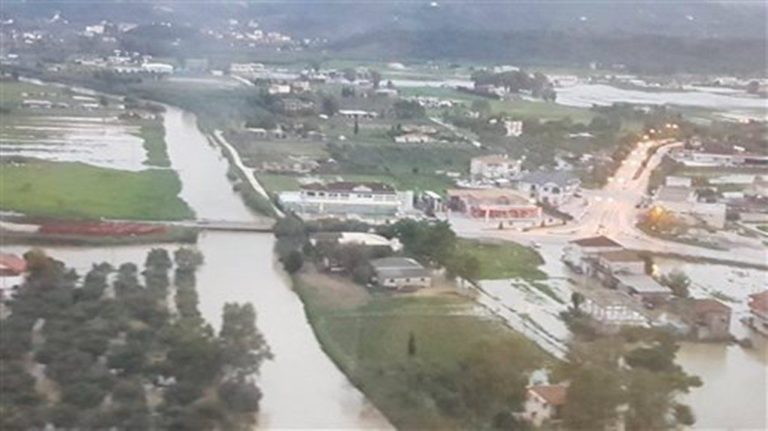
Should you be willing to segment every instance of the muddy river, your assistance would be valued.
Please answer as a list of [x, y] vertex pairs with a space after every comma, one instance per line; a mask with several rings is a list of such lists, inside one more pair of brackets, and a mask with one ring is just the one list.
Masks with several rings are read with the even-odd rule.
[[[257, 311], [257, 326], [264, 334], [275, 358], [263, 364], [258, 384], [264, 393], [259, 418], [259, 428], [271, 429], [302, 428], [349, 429], [392, 428], [387, 421], [347, 379], [322, 350], [306, 318], [302, 302], [291, 289], [290, 284], [275, 262], [273, 251], [274, 238], [271, 234], [210, 232], [201, 235], [197, 246], [205, 256], [205, 263], [199, 271], [197, 284], [202, 315], [216, 328], [220, 325], [222, 306], [228, 302], [251, 302]], [[169, 108], [165, 118], [166, 139], [173, 166], [179, 173], [183, 186], [181, 195], [201, 218], [235, 221], [243, 221], [256, 217], [244, 205], [226, 178], [227, 162], [197, 129], [195, 117], [175, 108]], [[141, 263], [152, 245], [101, 248], [95, 247], [45, 247], [49, 254], [75, 268], [81, 273], [88, 270], [93, 262], [106, 261], [115, 264], [131, 261]], [[3, 247], [6, 252], [23, 253], [28, 247]]]

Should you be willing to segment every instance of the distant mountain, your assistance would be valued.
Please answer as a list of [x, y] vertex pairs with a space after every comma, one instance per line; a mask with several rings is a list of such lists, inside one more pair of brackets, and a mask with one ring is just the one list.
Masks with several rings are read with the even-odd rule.
[[185, 1], [103, 0], [72, 2], [65, 0], [4, 0], [3, 13], [19, 13], [29, 16], [52, 16], [57, 10], [69, 21], [94, 21], [106, 18], [142, 22], [166, 20], [196, 24], [218, 19], [254, 19], [274, 29], [307, 36], [320, 36], [336, 39], [383, 29], [415, 31], [427, 31], [443, 28], [495, 31], [550, 31], [605, 34], [621, 33], [632, 34], [655, 34], [690, 37], [720, 38], [733, 37], [766, 38], [766, 5], [762, 2], [636, 1], [583, 0], [550, 2], [512, 1], [491, 3], [410, 1], [383, 2], [306, 0], [269, 3], [220, 1], [190, 2]]
[[[231, 18], [243, 22], [254, 20], [265, 30], [278, 31], [302, 38], [325, 38], [330, 55], [365, 58], [466, 59], [522, 64], [583, 65], [592, 61], [627, 64], [632, 70], [653, 72], [702, 71], [760, 72], [765, 70], [767, 5], [763, 2], [624, 1], [590, 0], [529, 1], [492, 3], [421, 1], [372, 2], [339, 0], [289, 1], [281, 3], [210, 1], [82, 0], [78, 2], [42, 0], [5, 0], [0, 14], [36, 20], [53, 17], [58, 11], [63, 19], [86, 24], [104, 20], [140, 23], [174, 22], [188, 28], [224, 26]], [[145, 43], [153, 43], [151, 38], [143, 37]]]

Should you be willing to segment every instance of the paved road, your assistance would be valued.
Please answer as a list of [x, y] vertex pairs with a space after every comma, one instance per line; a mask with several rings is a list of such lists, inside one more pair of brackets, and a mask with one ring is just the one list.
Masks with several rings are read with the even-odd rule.
[[[584, 192], [591, 205], [580, 219], [567, 225], [533, 230], [528, 232], [506, 231], [498, 231], [489, 226], [465, 220], [451, 220], [455, 228], [461, 236], [505, 238], [526, 243], [537, 242], [543, 244], [563, 246], [569, 241], [587, 236], [606, 235], [618, 241], [626, 248], [728, 261], [738, 261], [755, 265], [768, 265], [768, 255], [765, 248], [759, 240], [732, 235], [728, 237], [729, 250], [717, 250], [665, 240], [647, 235], [635, 226], [638, 217], [641, 211], [635, 207], [643, 199], [651, 173], [669, 151], [683, 144], [677, 142], [661, 144], [652, 141], [640, 143], [628, 157], [603, 189]], [[648, 148], [653, 145], [660, 145], [659, 149], [649, 160], [645, 169], [635, 178], [637, 172], [646, 156]]]

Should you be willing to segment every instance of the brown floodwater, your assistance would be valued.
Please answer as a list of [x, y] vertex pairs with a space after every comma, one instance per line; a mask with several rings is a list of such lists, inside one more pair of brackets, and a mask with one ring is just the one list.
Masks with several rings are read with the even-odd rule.
[[[220, 326], [222, 306], [228, 302], [252, 303], [257, 313], [257, 326], [264, 335], [275, 358], [263, 364], [258, 381], [263, 394], [258, 428], [271, 429], [362, 429], [387, 429], [392, 428], [386, 419], [343, 374], [323, 351], [306, 319], [303, 304], [293, 290], [283, 271], [276, 265], [273, 249], [275, 239], [272, 234], [252, 233], [208, 232], [201, 234], [197, 246], [205, 257], [205, 263], [199, 270], [197, 280], [200, 312], [216, 329]], [[242, 202], [226, 178], [227, 162], [198, 130], [194, 116], [169, 106], [165, 121], [169, 153], [173, 166], [179, 173], [183, 186], [181, 195], [195, 211], [199, 218], [234, 221], [246, 221], [256, 217]], [[95, 262], [107, 261], [115, 265], [125, 262], [143, 263], [147, 251], [154, 247], [165, 247], [172, 251], [178, 246], [165, 244], [103, 247], [80, 247], [58, 246], [44, 247], [49, 254], [75, 268], [82, 274]], [[4, 252], [21, 253], [30, 248], [23, 246], [2, 247]]]

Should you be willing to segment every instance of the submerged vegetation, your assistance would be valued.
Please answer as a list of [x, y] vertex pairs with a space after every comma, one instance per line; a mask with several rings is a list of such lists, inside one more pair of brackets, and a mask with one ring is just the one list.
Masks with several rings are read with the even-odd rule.
[[262, 394], [252, 380], [262, 361], [271, 357], [267, 345], [255, 326], [255, 313], [252, 305], [228, 304], [224, 306], [222, 327], [218, 334], [203, 320], [197, 307], [194, 271], [203, 263], [201, 253], [191, 249], [178, 249], [172, 258], [165, 249], [153, 249], [148, 253], [143, 272], [134, 263], [126, 263], [115, 269], [106, 263], [96, 264], [82, 279], [75, 271], [34, 249], [25, 255], [30, 271], [29, 277], [8, 304], [11, 314], [4, 320], [0, 350], [0, 374], [3, 384], [3, 395], [0, 399], [0, 429], [41, 429], [48, 423], [59, 429], [197, 429], [252, 429]]

